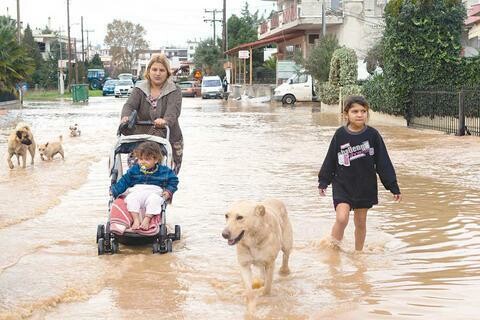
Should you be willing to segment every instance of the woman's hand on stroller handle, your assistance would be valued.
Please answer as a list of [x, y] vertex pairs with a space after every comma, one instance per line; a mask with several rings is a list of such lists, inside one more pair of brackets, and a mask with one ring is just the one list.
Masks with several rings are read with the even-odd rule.
[[162, 128], [166, 126], [167, 122], [165, 119], [161, 118], [158, 118], [153, 121], [153, 125], [158, 128]]

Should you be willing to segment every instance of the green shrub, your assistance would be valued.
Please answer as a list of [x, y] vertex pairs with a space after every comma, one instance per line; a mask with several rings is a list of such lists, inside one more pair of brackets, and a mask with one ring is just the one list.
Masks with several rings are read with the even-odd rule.
[[326, 104], [338, 104], [339, 100], [339, 87], [331, 84], [332, 83], [327, 82], [320, 85], [319, 88], [321, 102], [322, 102]]
[[323, 84], [319, 87], [320, 97], [321, 101], [326, 104], [335, 104], [339, 103], [340, 87], [342, 87], [342, 96], [360, 93], [360, 87], [356, 83], [358, 75], [357, 58], [354, 50], [344, 47], [342, 47], [334, 51], [331, 61], [330, 66], [329, 82]]
[[[464, 19], [466, 15], [465, 8], [461, 2], [456, 0], [394, 0], [388, 2], [386, 9], [386, 26], [383, 39], [384, 45], [384, 51], [383, 99], [378, 96], [371, 98], [379, 93], [373, 92], [373, 88], [379, 87], [378, 83], [368, 84], [364, 90], [369, 98], [382, 111], [387, 113], [408, 115], [414, 89], [434, 85], [443, 85], [454, 86], [465, 81], [461, 76], [463, 63], [460, 57], [461, 46], [460, 42]], [[380, 80], [374, 77], [372, 81]]]

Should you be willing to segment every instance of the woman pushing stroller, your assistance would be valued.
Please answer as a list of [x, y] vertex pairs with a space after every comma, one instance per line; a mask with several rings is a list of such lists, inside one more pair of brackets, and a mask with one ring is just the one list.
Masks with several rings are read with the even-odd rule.
[[153, 127], [137, 126], [131, 134], [147, 134], [159, 136], [163, 136], [163, 128], [167, 125], [170, 129], [170, 136], [169, 141], [172, 147], [175, 174], [178, 174], [182, 163], [183, 147], [183, 135], [178, 120], [181, 113], [182, 97], [180, 88], [176, 86], [172, 79], [169, 62], [165, 55], [161, 54], [152, 57], [147, 66], [144, 76], [146, 81], [138, 82], [131, 95], [123, 107], [121, 115], [121, 122], [126, 123], [130, 114], [136, 109], [139, 121], [153, 121]]

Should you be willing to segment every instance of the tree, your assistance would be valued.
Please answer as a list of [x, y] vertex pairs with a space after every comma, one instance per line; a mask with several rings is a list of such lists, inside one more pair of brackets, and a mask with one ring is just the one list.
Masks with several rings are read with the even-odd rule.
[[105, 44], [110, 47], [110, 53], [112, 56], [112, 63], [117, 65], [122, 71], [130, 72], [138, 50], [147, 49], [148, 45], [147, 41], [144, 39], [146, 32], [144, 28], [139, 24], [133, 24], [132, 22], [119, 20], [113, 20], [113, 22], [107, 25], [107, 34], [104, 40]]
[[369, 49], [365, 58], [364, 61], [366, 64], [367, 71], [368, 73], [373, 75], [378, 66], [380, 68], [383, 70], [384, 66], [384, 43], [382, 38], [381, 40], [376, 43], [373, 47]]
[[27, 79], [27, 83], [31, 86], [38, 84], [42, 82], [42, 68], [44, 64], [44, 60], [40, 52], [40, 50], [32, 35], [32, 30], [28, 24], [24, 31], [23, 40], [22, 38], [22, 43], [26, 50], [29, 57], [31, 57], [35, 65], [35, 69], [32, 75]]
[[223, 53], [220, 46], [213, 45], [212, 39], [208, 39], [200, 42], [195, 51], [194, 62], [197, 68], [201, 68], [205, 75], [221, 75], [224, 73], [223, 68], [221, 61], [223, 61]]
[[412, 92], [416, 88], [423, 88], [434, 85], [447, 86], [457, 85], [464, 80], [460, 75], [462, 63], [460, 55], [461, 47], [461, 36], [466, 15], [466, 9], [460, 0], [393, 0], [388, 2], [385, 10], [386, 24], [384, 35], [384, 48], [383, 52], [384, 60], [383, 74], [380, 83], [376, 78], [372, 83], [372, 89], [367, 81], [365, 87], [366, 94], [373, 108], [388, 113], [409, 116]]
[[25, 81], [32, 73], [34, 69], [34, 63], [23, 46], [21, 46], [17, 43], [15, 23], [9, 18], [4, 16], [0, 16], [0, 91], [4, 91], [15, 92], [16, 86], [19, 82]]
[[[257, 28], [264, 21], [264, 17], [259, 17], [258, 10], [254, 13], [250, 13], [248, 3], [246, 1], [241, 11], [241, 16], [232, 15], [227, 21], [228, 39], [228, 48], [233, 48], [243, 44], [253, 42], [258, 40]], [[253, 64], [253, 68], [263, 65], [263, 49], [259, 48], [253, 50], [252, 56]]]
[[103, 62], [102, 61], [98, 53], [96, 53], [91, 60], [86, 64], [88, 64], [88, 68], [96, 68], [100, 69], [104, 68]]
[[312, 75], [316, 80], [320, 82], [327, 82], [330, 72], [330, 64], [333, 54], [339, 47], [338, 41], [335, 35], [327, 35], [321, 38], [319, 42], [315, 46], [310, 53], [309, 57], [305, 60], [303, 64], [306, 71]]

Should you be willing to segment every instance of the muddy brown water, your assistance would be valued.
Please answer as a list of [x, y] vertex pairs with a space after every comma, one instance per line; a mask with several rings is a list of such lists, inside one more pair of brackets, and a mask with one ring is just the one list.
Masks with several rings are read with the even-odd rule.
[[[30, 102], [24, 109], [10, 111], [0, 117], [0, 304], [0, 319], [244, 319], [478, 319], [478, 296], [480, 289], [480, 138], [459, 137], [389, 125], [379, 120], [371, 122], [382, 133], [396, 168], [404, 199], [400, 204], [394, 203], [389, 193], [380, 187], [380, 204], [368, 212], [366, 248], [362, 254], [354, 253], [352, 221], [348, 227], [341, 251], [331, 250], [327, 237], [334, 219], [331, 196], [320, 198], [317, 193], [316, 176], [331, 137], [341, 120], [337, 114], [321, 112], [309, 105], [286, 108], [275, 105], [184, 98], [181, 122], [185, 137], [185, 152], [178, 193], [168, 211], [168, 221], [182, 226], [183, 239], [174, 245], [173, 254], [152, 255], [150, 246], [120, 248], [121, 254], [98, 257], [95, 241], [96, 225], [106, 222], [109, 180], [107, 174], [108, 157], [114, 142], [119, 112], [125, 100], [110, 98], [92, 98], [88, 105], [72, 105], [68, 102]], [[284, 278], [275, 273], [271, 296], [258, 297], [255, 314], [247, 315], [235, 250], [221, 238], [225, 211], [232, 201], [246, 198], [259, 199], [276, 196], [287, 204], [294, 231], [294, 250], [290, 260], [292, 273]], [[66, 158], [43, 163], [37, 155], [35, 165], [10, 171], [5, 160], [7, 135], [19, 120], [30, 123], [38, 143], [54, 140], [63, 135]], [[68, 137], [68, 126], [77, 122], [83, 134], [77, 138]]]

